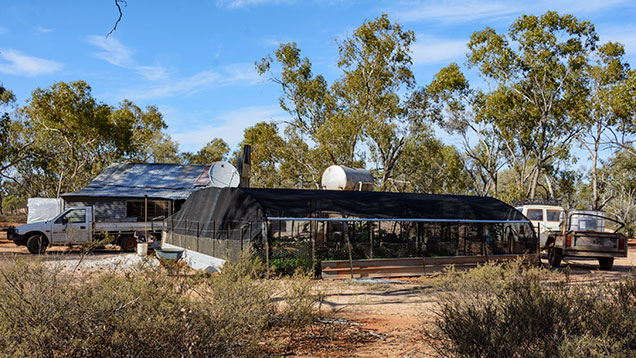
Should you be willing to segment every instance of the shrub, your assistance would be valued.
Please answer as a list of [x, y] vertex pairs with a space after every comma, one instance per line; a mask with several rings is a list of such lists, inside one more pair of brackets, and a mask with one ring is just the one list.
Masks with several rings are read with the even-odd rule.
[[41, 262], [13, 261], [0, 266], [0, 356], [7, 357], [193, 357], [260, 356], [258, 342], [269, 328], [308, 322], [307, 317], [312, 317], [313, 297], [306, 286], [290, 291], [288, 304], [280, 306], [274, 301], [278, 298], [275, 282], [262, 279], [263, 265], [245, 255], [236, 263], [228, 263], [221, 274], [213, 275], [168, 276], [165, 272], [144, 265], [143, 270], [124, 273], [100, 273], [79, 275]]
[[434, 334], [438, 339], [431, 341], [441, 356], [454, 357], [526, 357], [621, 356], [636, 350], [636, 286], [633, 279], [628, 279], [616, 284], [589, 285], [574, 285], [566, 279], [557, 279], [548, 276], [548, 271], [536, 268], [522, 269], [518, 262], [504, 265], [488, 264], [464, 273], [450, 271], [441, 279], [438, 287], [443, 290]]

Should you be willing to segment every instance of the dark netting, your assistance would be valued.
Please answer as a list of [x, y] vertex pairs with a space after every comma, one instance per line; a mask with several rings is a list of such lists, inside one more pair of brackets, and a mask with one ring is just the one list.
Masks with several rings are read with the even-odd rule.
[[310, 217], [318, 212], [325, 213], [334, 213], [342, 216], [362, 218], [410, 218], [480, 220], [527, 220], [521, 213], [512, 207], [496, 199], [488, 197], [404, 193], [349, 191], [242, 188], [241, 188], [232, 190], [239, 190], [245, 193], [260, 204], [268, 217]]
[[[269, 259], [283, 271], [292, 266], [313, 267], [321, 260], [329, 260], [371, 258], [425, 257], [446, 256], [473, 256], [536, 253], [536, 238], [528, 220], [519, 211], [496, 199], [484, 197], [373, 192], [240, 188], [206, 188], [192, 194], [177, 213], [168, 219], [166, 242], [216, 257], [237, 258], [240, 250], [252, 244], [262, 253], [265, 248], [265, 229], [270, 243]], [[344, 217], [361, 221], [328, 221]], [[433, 220], [428, 223], [408, 220]], [[500, 221], [475, 223], [479, 221]]]

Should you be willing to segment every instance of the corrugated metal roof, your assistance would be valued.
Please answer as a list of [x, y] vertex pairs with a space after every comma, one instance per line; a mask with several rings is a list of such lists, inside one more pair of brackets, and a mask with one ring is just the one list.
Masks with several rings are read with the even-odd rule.
[[147, 195], [152, 198], [185, 199], [194, 191], [208, 184], [207, 172], [210, 166], [206, 165], [153, 164], [141, 163], [116, 163], [109, 166], [84, 189], [69, 193], [62, 194], [62, 197], [143, 197]]

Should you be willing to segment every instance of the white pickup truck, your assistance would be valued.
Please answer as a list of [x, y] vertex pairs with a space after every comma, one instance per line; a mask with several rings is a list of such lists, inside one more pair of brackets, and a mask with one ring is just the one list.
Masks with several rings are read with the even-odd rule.
[[92, 207], [73, 207], [67, 209], [50, 220], [25, 224], [15, 227], [10, 227], [7, 232], [9, 240], [13, 240], [16, 245], [25, 245], [31, 254], [43, 254], [48, 246], [62, 246], [87, 244], [96, 240], [101, 240], [107, 236], [113, 239], [113, 243], [119, 245], [125, 251], [135, 251], [137, 243], [136, 233], [141, 233], [142, 237], [146, 231], [149, 235], [159, 240], [163, 226], [163, 222], [159, 221], [144, 223], [146, 222], [95, 222]]

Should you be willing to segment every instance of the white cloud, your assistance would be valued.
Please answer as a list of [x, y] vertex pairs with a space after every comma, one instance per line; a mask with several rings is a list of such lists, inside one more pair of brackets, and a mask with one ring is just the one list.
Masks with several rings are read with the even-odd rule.
[[489, 22], [517, 17], [523, 13], [527, 14], [531, 13], [539, 14], [549, 10], [555, 10], [560, 12], [577, 14], [586, 13], [593, 13], [630, 2], [626, 0], [587, 1], [577, 0], [541, 0], [532, 2], [522, 1], [492, 1], [488, 2], [479, 0], [451, 0], [441, 1], [423, 0], [421, 1], [405, 1], [386, 10], [399, 21], [412, 22], [431, 20], [446, 23], [458, 23], [485, 20]]
[[53, 31], [53, 29], [47, 28], [40, 26], [39, 26], [35, 29], [38, 31], [42, 33], [49, 33]]
[[265, 5], [276, 5], [284, 3], [292, 3], [294, 0], [217, 0], [217, 6], [224, 7], [232, 9], [235, 9], [251, 7]]
[[235, 85], [253, 85], [258, 83], [261, 79], [256, 72], [252, 64], [246, 63], [237, 63], [222, 67], [219, 71], [211, 69], [199, 72], [185, 78], [164, 80], [160, 83], [149, 86], [143, 86], [125, 91], [123, 97], [135, 100], [142, 100], [181, 96], [187, 96], [207, 89]]
[[183, 79], [167, 82], [161, 84], [129, 91], [124, 97], [137, 100], [162, 98], [167, 97], [171, 97], [179, 95], [190, 95], [201, 91], [211, 87], [221, 78], [221, 75], [211, 70], [207, 70]]
[[417, 42], [412, 47], [412, 58], [414, 64], [432, 64], [451, 61], [449, 60], [457, 59], [465, 54], [467, 50], [465, 40], [454, 40], [442, 38], [427, 36], [422, 37], [418, 36]]
[[167, 70], [159, 64], [152, 66], [137, 64], [133, 57], [133, 51], [118, 40], [112, 36], [108, 38], [97, 35], [86, 36], [87, 42], [101, 49], [102, 51], [94, 53], [96, 57], [106, 61], [116, 66], [136, 71], [147, 80], [154, 81], [162, 79], [167, 76]]
[[4, 61], [0, 63], [0, 73], [12, 75], [32, 77], [44, 74], [54, 73], [60, 70], [63, 66], [61, 63], [36, 57], [26, 55], [16, 50], [10, 49], [0, 49], [0, 59]]
[[175, 133], [170, 133], [173, 139], [179, 142], [181, 150], [188, 151], [197, 151], [215, 137], [221, 138], [227, 142], [231, 148], [236, 148], [243, 138], [245, 129], [261, 121], [271, 121], [280, 122], [287, 119], [282, 111], [277, 106], [265, 106], [263, 107], [246, 107], [224, 113], [219, 116], [210, 119], [210, 122], [215, 124], [206, 126], [202, 126], [186, 131]]
[[132, 57], [132, 51], [115, 38], [113, 37], [105, 38], [104, 36], [92, 35], [91, 36], [87, 36], [86, 41], [91, 44], [103, 50], [103, 51], [95, 53], [95, 56], [116, 66], [126, 68], [131, 68], [135, 66], [135, 62]]

